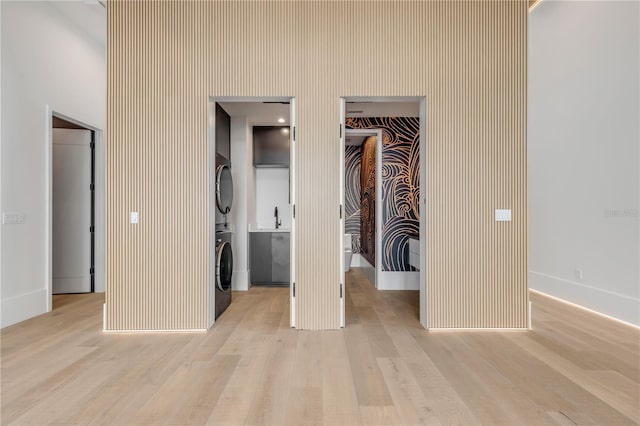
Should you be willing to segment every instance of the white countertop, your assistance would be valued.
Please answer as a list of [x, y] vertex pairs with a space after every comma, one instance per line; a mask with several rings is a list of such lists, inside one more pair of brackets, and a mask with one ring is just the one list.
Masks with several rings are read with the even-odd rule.
[[275, 233], [279, 232], [284, 233], [289, 233], [291, 229], [287, 228], [277, 228], [279, 229], [271, 228], [264, 228], [252, 226], [249, 227], [249, 232], [262, 232]]

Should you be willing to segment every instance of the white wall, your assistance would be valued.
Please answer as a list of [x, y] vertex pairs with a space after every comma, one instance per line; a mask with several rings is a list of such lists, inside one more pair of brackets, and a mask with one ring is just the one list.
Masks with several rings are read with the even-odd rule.
[[22, 212], [26, 214], [26, 223], [22, 225], [1, 225], [0, 324], [3, 327], [45, 312], [48, 306], [47, 288], [49, 279], [47, 268], [46, 236], [49, 230], [47, 218], [48, 174], [47, 160], [49, 149], [47, 108], [96, 128], [104, 129], [106, 118], [106, 57], [104, 41], [97, 39], [74, 22], [62, 11], [74, 8], [77, 17], [90, 12], [89, 6], [80, 2], [76, 3], [1, 1], [1, 124], [1, 187], [0, 208], [2, 212]]
[[530, 287], [640, 326], [639, 176], [640, 112], [639, 106], [640, 2], [580, 1], [556, 1], [544, 0], [531, 11], [529, 19], [529, 86], [528, 147], [530, 211]]
[[245, 117], [231, 117], [230, 138], [230, 153], [232, 175], [234, 186], [234, 199], [231, 214], [231, 219], [233, 226], [233, 239], [232, 243], [234, 263], [234, 267], [232, 279], [232, 290], [248, 290], [249, 286], [248, 243], [248, 225], [251, 219], [249, 212], [254, 211], [254, 180], [252, 148], [252, 133]]
[[282, 221], [281, 227], [287, 229], [291, 229], [291, 206], [289, 203], [289, 168], [255, 168], [256, 215], [256, 221], [255, 225], [266, 228], [275, 228], [275, 218], [274, 214], [276, 205], [279, 211], [279, 216]]

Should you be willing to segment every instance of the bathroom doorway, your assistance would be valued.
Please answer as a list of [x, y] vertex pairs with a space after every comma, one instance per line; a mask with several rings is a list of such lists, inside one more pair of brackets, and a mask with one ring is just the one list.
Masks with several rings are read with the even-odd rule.
[[340, 206], [341, 210], [340, 231], [340, 255], [341, 293], [341, 326], [345, 325], [345, 300], [349, 284], [368, 282], [378, 291], [407, 291], [406, 296], [415, 293], [416, 317], [426, 329], [426, 313], [425, 234], [426, 228], [425, 207], [426, 193], [420, 189], [425, 188], [425, 99], [419, 97], [359, 98], [341, 98], [340, 107]]

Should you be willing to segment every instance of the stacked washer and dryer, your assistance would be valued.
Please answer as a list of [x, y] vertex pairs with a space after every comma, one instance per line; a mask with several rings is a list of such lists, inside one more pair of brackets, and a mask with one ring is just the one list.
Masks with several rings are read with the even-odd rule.
[[215, 259], [215, 320], [224, 312], [231, 302], [232, 294], [231, 288], [232, 284], [233, 263], [232, 240], [232, 228], [230, 224], [230, 216], [233, 199], [233, 186], [230, 161], [221, 154], [216, 154], [215, 188], [216, 206], [216, 214], [215, 237], [216, 242]]

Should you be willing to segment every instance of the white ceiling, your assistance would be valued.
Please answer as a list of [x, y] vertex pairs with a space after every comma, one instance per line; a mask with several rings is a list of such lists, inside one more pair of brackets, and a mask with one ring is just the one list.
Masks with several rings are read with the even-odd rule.
[[[219, 102], [220, 106], [232, 117], [247, 117], [249, 124], [258, 126], [281, 125], [289, 125], [290, 104], [254, 102]], [[278, 122], [278, 118], [283, 118], [285, 122]]]
[[66, 0], [64, 1], [49, 1], [49, 4], [55, 8], [58, 12], [82, 30], [96, 42], [105, 47], [107, 43], [107, 23], [106, 0]]

